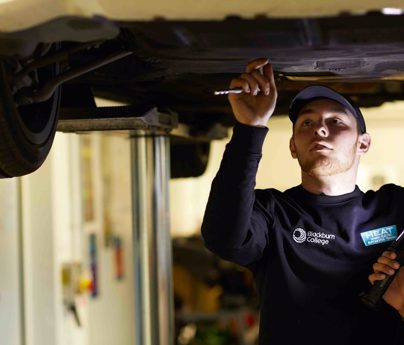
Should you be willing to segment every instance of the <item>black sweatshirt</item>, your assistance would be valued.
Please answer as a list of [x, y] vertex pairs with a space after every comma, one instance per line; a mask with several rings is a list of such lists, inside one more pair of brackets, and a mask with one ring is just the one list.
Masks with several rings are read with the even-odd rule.
[[249, 268], [254, 274], [260, 299], [260, 345], [276, 345], [311, 344], [344, 345], [375, 344], [404, 345], [404, 323], [397, 311], [384, 302], [378, 311], [370, 311], [360, 303], [359, 294], [369, 288], [368, 276], [372, 271], [372, 265], [404, 227], [404, 188], [392, 184], [383, 186], [380, 190], [364, 193], [357, 188], [351, 193], [338, 196], [314, 195], [298, 186], [282, 192], [275, 189], [255, 190], [255, 178], [262, 151], [262, 146], [268, 129], [236, 124], [232, 137], [226, 148], [220, 168], [213, 182], [202, 226], [202, 233], [206, 247], [219, 256]]

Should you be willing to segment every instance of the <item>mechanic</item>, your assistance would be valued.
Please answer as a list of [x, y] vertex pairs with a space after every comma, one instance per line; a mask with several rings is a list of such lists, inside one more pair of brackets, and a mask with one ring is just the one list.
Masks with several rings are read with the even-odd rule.
[[254, 274], [260, 301], [260, 345], [326, 344], [331, 345], [375, 344], [404, 345], [404, 269], [400, 269], [385, 295], [380, 307], [375, 311], [366, 308], [360, 301], [359, 294], [369, 289], [372, 283], [399, 269], [395, 254], [383, 252], [404, 228], [404, 188], [391, 184], [384, 185], [377, 191], [362, 192], [356, 185], [357, 172], [360, 159], [369, 149], [371, 142], [361, 111], [351, 101], [328, 87], [313, 85], [303, 89], [291, 102], [289, 113], [293, 126], [290, 148], [292, 157], [297, 159], [301, 169], [301, 184], [283, 192], [273, 189], [255, 190], [255, 178], [262, 152], [262, 146], [268, 131], [267, 123], [276, 108], [277, 92], [271, 65], [267, 59], [256, 59], [248, 64], [244, 73], [231, 81], [230, 88], [241, 88], [243, 93], [228, 96], [236, 121], [231, 139], [226, 147], [219, 170], [213, 182], [202, 226], [202, 234], [206, 247], [221, 257], [249, 268]]

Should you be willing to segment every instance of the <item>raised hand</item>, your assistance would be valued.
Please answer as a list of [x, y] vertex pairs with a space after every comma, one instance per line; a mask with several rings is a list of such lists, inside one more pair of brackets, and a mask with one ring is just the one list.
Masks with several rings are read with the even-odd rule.
[[272, 115], [276, 105], [277, 93], [272, 66], [267, 58], [260, 58], [250, 62], [247, 66], [245, 72], [241, 74], [238, 78], [233, 79], [230, 84], [230, 88], [240, 88], [245, 92], [238, 94], [229, 94], [228, 98], [237, 121], [244, 124], [254, 126], [265, 126]]

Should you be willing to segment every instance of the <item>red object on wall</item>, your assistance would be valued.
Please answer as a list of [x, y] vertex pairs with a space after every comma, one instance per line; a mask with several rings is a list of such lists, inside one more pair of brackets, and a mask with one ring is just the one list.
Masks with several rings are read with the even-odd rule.
[[114, 239], [114, 247], [115, 267], [115, 276], [117, 280], [121, 280], [124, 278], [123, 259], [122, 245], [122, 241], [120, 237], [115, 236]]

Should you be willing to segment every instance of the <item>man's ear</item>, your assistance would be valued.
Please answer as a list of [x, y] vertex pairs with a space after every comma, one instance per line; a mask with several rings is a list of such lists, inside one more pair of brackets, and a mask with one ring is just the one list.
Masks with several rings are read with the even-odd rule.
[[357, 153], [361, 155], [367, 152], [368, 152], [369, 149], [371, 144], [371, 138], [369, 134], [370, 133], [364, 133], [360, 135], [358, 139], [358, 144]]
[[292, 158], [296, 159], [297, 158], [296, 149], [296, 148], [293, 136], [290, 139], [289, 145], [290, 151]]

